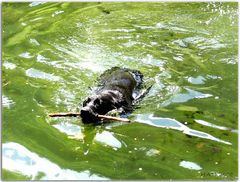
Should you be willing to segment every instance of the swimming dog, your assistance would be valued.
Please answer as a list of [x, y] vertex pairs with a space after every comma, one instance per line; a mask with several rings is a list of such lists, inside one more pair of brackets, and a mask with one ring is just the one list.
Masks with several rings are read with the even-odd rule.
[[147, 89], [147, 92], [140, 94], [141, 87], [143, 80], [143, 76], [141, 72], [137, 70], [134, 70], [126, 68], [113, 67], [103, 73], [100, 77], [99, 81], [100, 83], [98, 89], [95, 90], [95, 94], [93, 96], [89, 97], [83, 102], [80, 114], [82, 118], [83, 123], [94, 123], [99, 120], [98, 115], [103, 115], [113, 110], [117, 110], [120, 114], [128, 113], [132, 111], [134, 107], [133, 106], [134, 102], [135, 102], [141, 98], [148, 92], [150, 88]]

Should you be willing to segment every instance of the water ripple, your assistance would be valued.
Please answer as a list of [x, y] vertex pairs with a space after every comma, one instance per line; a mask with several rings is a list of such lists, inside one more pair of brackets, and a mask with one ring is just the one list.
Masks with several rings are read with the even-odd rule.
[[226, 130], [234, 132], [236, 132], [238, 131], [230, 128], [224, 127], [226, 126], [221, 126], [213, 124], [209, 122], [203, 120], [199, 120], [195, 119], [196, 122], [202, 125], [207, 126], [218, 129], [222, 130]]
[[26, 75], [33, 78], [37, 78], [51, 81], [60, 81], [61, 79], [61, 77], [57, 76], [55, 76], [52, 74], [47, 73], [33, 68], [29, 68], [31, 69], [26, 70]]
[[[85, 171], [80, 172], [69, 169], [65, 169], [61, 168], [56, 164], [52, 162], [45, 158], [43, 158], [38, 155], [37, 154], [30, 151], [28, 149], [21, 145], [17, 143], [11, 142], [7, 143], [2, 144], [2, 160], [3, 168], [8, 170], [11, 171], [19, 172], [23, 175], [30, 176], [32, 180], [35, 180], [40, 178], [42, 180], [107, 180], [107, 178], [99, 176], [87, 170]], [[40, 173], [42, 175], [39, 177]]]
[[230, 145], [232, 144], [230, 142], [219, 139], [209, 134], [204, 132], [191, 129], [185, 125], [178, 121], [174, 119], [169, 118], [165, 118], [157, 117], [153, 116], [153, 114], [136, 114], [136, 121], [138, 122], [147, 124], [152, 126], [164, 128], [177, 130], [181, 131], [185, 134], [198, 137], [207, 139], [219, 142]]
[[201, 170], [202, 168], [197, 164], [193, 162], [185, 161], [181, 161], [179, 165], [179, 166], [192, 170]]
[[185, 88], [187, 92], [188, 93], [179, 93], [179, 89], [180, 91], [179, 87], [178, 90], [174, 91], [170, 91], [173, 92], [171, 93], [176, 92], [172, 97], [164, 102], [163, 103], [162, 105], [165, 106], [169, 105], [171, 103], [181, 103], [186, 102], [192, 99], [199, 99], [211, 97], [214, 95], [210, 94], [207, 94], [192, 90], [193, 89]]
[[15, 102], [6, 96], [2, 95], [2, 106], [7, 108], [10, 109], [15, 103]]
[[110, 146], [114, 148], [121, 148], [122, 146], [121, 142], [114, 137], [113, 134], [113, 133], [106, 131], [101, 132], [103, 133], [97, 133], [95, 137], [95, 141], [97, 141], [106, 145]]

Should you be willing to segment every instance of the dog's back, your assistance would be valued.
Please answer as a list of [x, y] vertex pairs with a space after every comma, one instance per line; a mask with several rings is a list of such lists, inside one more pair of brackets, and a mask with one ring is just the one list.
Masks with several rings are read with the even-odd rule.
[[140, 89], [141, 83], [142, 85], [143, 75], [137, 70], [133, 70], [125, 68], [114, 67], [104, 72], [100, 77], [100, 90], [97, 92], [100, 92], [104, 90], [116, 90], [125, 95], [125, 97], [126, 97], [130, 99], [134, 99], [132, 97], [133, 92], [137, 89]]
[[133, 103], [134, 99], [133, 94], [134, 92], [139, 93], [140, 88], [142, 83], [143, 75], [138, 71], [125, 68], [114, 67], [104, 72], [100, 77], [99, 82], [100, 83], [99, 88], [95, 91], [95, 95], [89, 97], [83, 102], [83, 106], [80, 112], [81, 117], [83, 122], [86, 123], [96, 122], [99, 114], [103, 115], [115, 109], [119, 110], [123, 113], [131, 112], [133, 109]]

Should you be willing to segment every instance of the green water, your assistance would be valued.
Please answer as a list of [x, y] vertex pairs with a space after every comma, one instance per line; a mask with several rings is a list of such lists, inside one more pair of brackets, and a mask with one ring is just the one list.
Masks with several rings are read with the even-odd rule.
[[[237, 92], [238, 28], [237, 3], [72, 3], [33, 3], [2, 3], [2, 28], [2, 140], [3, 179], [122, 179], [181, 180], [191, 179], [196, 180], [236, 180], [238, 176], [237, 162], [238, 113]], [[132, 120], [131, 124], [110, 122], [95, 126], [82, 124], [79, 118], [49, 118], [47, 114], [53, 112], [79, 111], [80, 104], [91, 92], [97, 84], [96, 80], [100, 74], [114, 66], [124, 67], [141, 70], [145, 77], [145, 85], [154, 84], [149, 94], [142, 100], [139, 106], [128, 118]]]

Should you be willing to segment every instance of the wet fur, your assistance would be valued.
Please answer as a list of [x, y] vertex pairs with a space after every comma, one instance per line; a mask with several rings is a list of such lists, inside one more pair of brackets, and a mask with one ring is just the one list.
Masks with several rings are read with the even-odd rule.
[[143, 75], [138, 71], [125, 68], [114, 67], [104, 72], [101, 76], [99, 80], [100, 84], [99, 88], [96, 90], [94, 96], [87, 98], [83, 103], [82, 108], [80, 112], [82, 119], [83, 123], [92, 123], [97, 122], [97, 115], [99, 114], [103, 115], [115, 109], [122, 113], [127, 113], [133, 111], [133, 100], [134, 102], [133, 93], [138, 95], [143, 79]]

